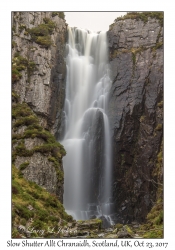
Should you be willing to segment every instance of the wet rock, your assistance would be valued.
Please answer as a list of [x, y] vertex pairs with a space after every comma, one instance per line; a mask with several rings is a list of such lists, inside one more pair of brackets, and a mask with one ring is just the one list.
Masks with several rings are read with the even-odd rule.
[[76, 225], [78, 230], [100, 230], [101, 228], [102, 221], [99, 219], [94, 219], [90, 220], [82, 221], [77, 221], [77, 224]]
[[105, 216], [101, 216], [99, 217], [102, 221], [102, 228], [107, 228], [111, 227], [110, 223], [106, 218]]
[[90, 216], [90, 219], [96, 219], [96, 217], [97, 216], [94, 215]]

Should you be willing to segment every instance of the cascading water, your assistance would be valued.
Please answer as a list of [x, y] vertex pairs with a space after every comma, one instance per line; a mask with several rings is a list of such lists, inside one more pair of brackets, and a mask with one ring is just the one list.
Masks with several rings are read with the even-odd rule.
[[107, 113], [108, 95], [111, 85], [111, 81], [109, 75], [108, 57], [106, 32], [94, 33], [86, 30], [75, 28], [68, 28], [68, 43], [66, 47], [67, 58], [66, 56], [67, 71], [66, 95], [64, 111], [65, 119], [65, 130], [62, 142], [68, 154], [63, 158], [64, 176], [64, 204], [66, 211], [78, 220], [82, 219], [84, 220], [97, 217], [104, 216], [109, 220], [113, 205], [110, 200], [111, 194], [111, 148], [109, 123]]

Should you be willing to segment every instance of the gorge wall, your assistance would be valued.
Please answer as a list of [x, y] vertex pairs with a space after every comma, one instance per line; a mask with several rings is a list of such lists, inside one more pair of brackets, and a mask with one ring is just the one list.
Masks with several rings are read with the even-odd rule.
[[62, 202], [63, 198], [63, 179], [62, 158], [65, 152], [62, 146], [56, 142], [54, 138], [49, 132], [56, 134], [61, 122], [61, 114], [64, 102], [65, 82], [65, 78], [66, 68], [64, 60], [64, 55], [67, 26], [64, 19], [64, 13], [60, 12], [12, 12], [12, 99], [13, 103], [12, 108], [12, 113], [13, 121], [12, 126], [13, 148], [13, 160], [14, 164], [17, 168], [21, 168], [25, 178], [35, 182], [48, 190], [48, 191], [57, 195]]
[[120, 221], [125, 223], [133, 221], [143, 221], [148, 213], [155, 203], [157, 199], [162, 200], [163, 193], [162, 188], [163, 177], [162, 156], [163, 134], [163, 37], [163, 16], [160, 18], [146, 16], [146, 20], [142, 20], [142, 15], [136, 14], [129, 14], [122, 18], [118, 18], [110, 27], [108, 33], [111, 73], [112, 84], [109, 108], [109, 116], [113, 141], [113, 172], [113, 193], [116, 204], [116, 211], [120, 216]]

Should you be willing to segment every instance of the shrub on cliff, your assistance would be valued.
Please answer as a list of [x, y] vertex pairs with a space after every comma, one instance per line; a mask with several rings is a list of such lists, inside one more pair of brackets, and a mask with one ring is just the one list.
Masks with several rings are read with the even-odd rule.
[[121, 17], [119, 17], [114, 20], [115, 22], [118, 21], [128, 19], [134, 19], [139, 20], [139, 19], [143, 21], [145, 23], [147, 22], [149, 17], [152, 18], [158, 19], [160, 23], [161, 26], [163, 26], [163, 12], [128, 12], [127, 14]]
[[64, 12], [52, 12], [52, 17], [54, 17], [58, 15], [58, 16], [64, 20], [65, 19], [65, 15]]
[[51, 44], [52, 46], [52, 40], [50, 35], [52, 34], [55, 27], [55, 23], [51, 20], [49, 18], [45, 18], [43, 19], [44, 23], [41, 24], [36, 27], [29, 29], [28, 28], [28, 33], [30, 34], [33, 41], [37, 43], [43, 47], [48, 48]]
[[36, 70], [36, 66], [34, 62], [22, 56], [18, 53], [17, 52], [14, 56], [14, 58], [12, 60], [12, 83], [14, 83], [19, 80], [22, 76], [21, 71], [26, 69], [27, 71], [28, 80], [30, 79], [30, 75]]

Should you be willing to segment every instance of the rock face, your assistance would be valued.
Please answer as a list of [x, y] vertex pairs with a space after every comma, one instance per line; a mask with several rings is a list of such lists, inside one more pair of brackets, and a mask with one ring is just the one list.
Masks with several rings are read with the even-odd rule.
[[62, 195], [63, 189], [59, 190], [60, 185], [59, 184], [62, 186], [63, 183], [59, 183], [58, 180], [55, 168], [54, 167], [52, 162], [51, 162], [45, 157], [40, 153], [35, 153], [30, 157], [21, 157], [17, 156], [17, 158], [15, 162], [15, 166], [19, 169], [20, 165], [27, 161], [30, 164], [22, 171], [23, 175], [27, 180], [31, 180], [40, 186], [43, 187], [49, 192], [58, 196], [60, 201], [63, 202]]
[[13, 130], [13, 158], [14, 165], [22, 171], [24, 177], [29, 180], [34, 182], [43, 187], [49, 192], [57, 195], [60, 201], [63, 202], [63, 175], [62, 158], [64, 149], [56, 142], [53, 136], [49, 134], [48, 129], [52, 134], [56, 135], [61, 122], [61, 114], [64, 102], [65, 82], [65, 71], [64, 52], [66, 41], [67, 26], [63, 16], [58, 12], [12, 12], [12, 84], [13, 104], [12, 108], [13, 116], [13, 122], [12, 126]]
[[[54, 134], [61, 123], [61, 111], [63, 107], [64, 101], [65, 70], [66, 68], [64, 60], [64, 51], [66, 39], [66, 25], [65, 21], [57, 15], [55, 15], [51, 12], [12, 12], [12, 36], [13, 40], [12, 45], [12, 57], [13, 59], [16, 55], [21, 56], [35, 65], [35, 68], [29, 72], [29, 67], [25, 70], [21, 71], [22, 77], [13, 83], [13, 88], [20, 97], [20, 102], [24, 101], [31, 106], [33, 110], [40, 118], [40, 122], [44, 128], [51, 129]], [[32, 29], [40, 27], [41, 30], [36, 30], [38, 37], [42, 39], [42, 35], [46, 32], [45, 27], [39, 26], [40, 25], [47, 24], [47, 19], [55, 24], [52, 34], [49, 34], [52, 42], [51, 46], [47, 47], [47, 40], [39, 43], [35, 42], [30, 33], [30, 29]], [[46, 33], [46, 40], [49, 37]]]
[[[111, 92], [109, 107], [109, 116], [113, 141], [113, 194], [116, 204], [116, 210], [121, 218], [121, 222], [139, 221], [143, 221], [153, 205], [156, 198], [156, 192], [158, 188], [158, 180], [156, 172], [158, 159], [158, 155], [162, 150], [161, 146], [163, 138], [163, 45], [163, 28], [158, 19], [152, 18], [148, 18], [147, 23], [140, 20], [130, 19], [118, 20], [113, 24], [108, 33], [111, 73], [111, 77], [113, 82]], [[161, 167], [159, 177], [163, 180]]]

